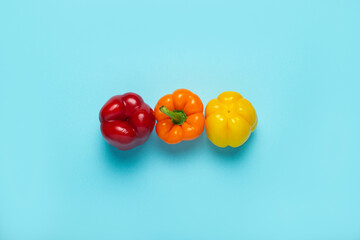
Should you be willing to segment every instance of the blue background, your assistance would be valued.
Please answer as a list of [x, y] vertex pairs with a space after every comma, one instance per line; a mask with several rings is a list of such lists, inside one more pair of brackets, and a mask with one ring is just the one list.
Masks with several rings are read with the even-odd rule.
[[[49, 1], [45, 0], [23, 1], [14, 0], [0, 2], [0, 108], [0, 240], [35, 239], [238, 239], [296, 239], [334, 239], [351, 240], [360, 239], [360, 214], [359, 107], [360, 5], [358, 1], [198, 1]], [[100, 108], [111, 96], [130, 91], [138, 92], [153, 108], [159, 98], [178, 88], [187, 88], [198, 94], [205, 104], [223, 91], [236, 90], [252, 102], [258, 113], [259, 125], [249, 141], [240, 149], [220, 149], [212, 145], [204, 134], [196, 140], [172, 146], [163, 143], [154, 132], [147, 143], [131, 151], [121, 152], [107, 145], [100, 134], [98, 115]]]

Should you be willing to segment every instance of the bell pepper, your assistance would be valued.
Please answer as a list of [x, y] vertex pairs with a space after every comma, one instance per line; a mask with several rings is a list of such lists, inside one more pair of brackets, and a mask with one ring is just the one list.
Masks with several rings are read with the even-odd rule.
[[114, 96], [107, 101], [100, 111], [99, 117], [101, 124], [101, 132], [106, 141], [111, 145], [121, 150], [128, 150], [133, 148], [146, 142], [154, 127], [155, 123], [155, 118], [152, 109], [143, 100], [140, 96], [134, 93], [124, 93], [126, 94]]
[[198, 96], [190, 91], [185, 89], [178, 89], [171, 94], [167, 94], [160, 99], [156, 105], [155, 110], [155, 117], [157, 121], [156, 128], [157, 135], [165, 142], [169, 144], [175, 144], [184, 140], [186, 141], [195, 139], [200, 136], [204, 129], [205, 121], [202, 102]]
[[212, 99], [207, 105], [205, 110], [206, 124], [206, 132], [209, 139], [216, 146], [223, 148], [227, 146], [238, 147], [245, 143], [257, 126], [257, 115], [255, 110], [250, 102], [242, 97], [238, 92], [228, 91], [220, 94], [216, 99]]

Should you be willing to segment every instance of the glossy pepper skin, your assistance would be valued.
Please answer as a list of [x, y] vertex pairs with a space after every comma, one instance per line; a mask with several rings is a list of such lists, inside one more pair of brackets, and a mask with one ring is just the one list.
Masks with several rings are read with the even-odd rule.
[[171, 94], [167, 94], [160, 99], [156, 105], [155, 110], [155, 117], [157, 121], [156, 130], [159, 137], [168, 144], [175, 144], [184, 140], [186, 141], [195, 139], [200, 136], [204, 129], [205, 121], [202, 102], [198, 96], [190, 91], [185, 89], [178, 89]]
[[124, 93], [126, 94], [114, 96], [107, 101], [100, 111], [99, 116], [101, 124], [101, 132], [106, 141], [111, 145], [121, 150], [128, 150], [144, 143], [148, 138], [154, 128], [155, 118], [152, 110], [143, 100], [140, 96], [134, 93]]
[[217, 99], [212, 99], [207, 105], [205, 110], [206, 122], [206, 132], [209, 139], [216, 146], [223, 148], [229, 146], [234, 147], [238, 147], [245, 143], [257, 126], [257, 115], [255, 110], [250, 102], [242, 97], [239, 93], [231, 91], [220, 93]]

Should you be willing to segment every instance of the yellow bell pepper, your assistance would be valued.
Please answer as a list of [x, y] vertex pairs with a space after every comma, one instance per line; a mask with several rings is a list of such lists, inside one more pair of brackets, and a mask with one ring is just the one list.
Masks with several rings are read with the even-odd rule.
[[238, 92], [228, 91], [220, 94], [216, 99], [212, 99], [207, 105], [205, 110], [206, 126], [206, 132], [210, 141], [217, 146], [223, 148], [229, 146], [234, 147], [238, 147], [245, 143], [257, 126], [257, 116], [255, 110], [250, 102], [242, 97]]

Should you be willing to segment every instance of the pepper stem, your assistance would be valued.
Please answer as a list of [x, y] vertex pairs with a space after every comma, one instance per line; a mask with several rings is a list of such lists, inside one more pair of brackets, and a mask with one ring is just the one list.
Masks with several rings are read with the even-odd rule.
[[183, 110], [174, 110], [172, 111], [165, 107], [166, 106], [161, 106], [159, 109], [160, 111], [170, 117], [170, 118], [174, 124], [179, 125], [183, 124], [185, 122], [187, 117]]

